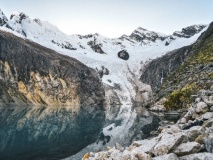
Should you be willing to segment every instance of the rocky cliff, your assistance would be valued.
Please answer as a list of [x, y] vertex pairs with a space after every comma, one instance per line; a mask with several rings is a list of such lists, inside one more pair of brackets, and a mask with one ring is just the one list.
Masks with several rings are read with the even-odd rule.
[[161, 57], [153, 60], [147, 63], [147, 65], [145, 65], [143, 69], [143, 73], [140, 78], [144, 84], [145, 83], [151, 85], [152, 89], [154, 92], [159, 90], [162, 84], [167, 76], [178, 68], [185, 60], [189, 55], [192, 48], [192, 46], [186, 46], [179, 49], [172, 51]]
[[25, 104], [48, 105], [82, 105], [101, 104], [104, 98], [104, 90], [97, 74], [94, 70], [89, 68], [75, 59], [60, 54], [54, 51], [27, 40], [17, 37], [12, 34], [6, 32], [0, 31], [0, 82], [1, 86], [0, 95], [0, 106], [12, 104], [17, 104], [21, 105]]
[[[198, 39], [195, 43], [189, 46], [184, 47], [171, 52], [159, 58], [152, 61], [145, 66], [141, 78], [142, 82], [147, 83], [151, 85], [155, 95], [156, 100], [165, 96], [169, 99], [168, 106], [173, 107], [171, 106], [179, 107], [185, 106], [184, 102], [189, 103], [190, 94], [196, 93], [199, 89], [203, 88], [208, 89], [213, 82], [212, 78], [213, 62], [213, 58], [212, 60], [213, 54], [213, 23], [211, 23], [208, 28]], [[172, 102], [176, 101], [175, 104]]]

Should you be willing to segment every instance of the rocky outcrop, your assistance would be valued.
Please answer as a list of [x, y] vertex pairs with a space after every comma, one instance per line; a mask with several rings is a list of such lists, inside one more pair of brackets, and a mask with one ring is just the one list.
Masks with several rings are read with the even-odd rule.
[[[204, 88], [209, 88], [213, 82], [212, 79], [212, 54], [211, 49], [212, 51], [213, 27], [213, 23], [211, 23], [206, 31], [203, 33], [201, 35], [195, 43], [190, 46], [187, 46], [173, 51], [165, 55], [150, 62], [143, 68], [143, 72], [141, 76], [141, 81], [150, 85], [155, 93], [155, 100], [169, 95], [173, 96], [182, 94], [186, 90], [191, 93], [196, 93], [199, 89]], [[190, 103], [185, 101], [179, 103], [179, 108], [186, 104], [184, 103]], [[190, 94], [184, 96], [185, 100], [189, 101], [190, 97], [189, 98]]]
[[175, 36], [180, 37], [183, 38], [181, 37], [185, 38], [189, 38], [197, 33], [199, 33], [202, 29], [206, 27], [206, 25], [192, 25], [194, 26], [190, 26], [182, 29], [182, 31], [177, 31], [172, 34]]
[[153, 60], [146, 64], [143, 69], [143, 72], [140, 79], [144, 83], [151, 85], [152, 89], [154, 92], [158, 91], [163, 83], [166, 79], [166, 77], [178, 68], [186, 59], [189, 56], [192, 49], [192, 46], [188, 46], [172, 51], [165, 55], [159, 58]]
[[130, 38], [139, 42], [144, 41], [150, 41], [155, 42], [157, 39], [162, 40], [166, 39], [166, 35], [162, 35], [158, 33], [151, 31], [149, 31], [143, 28], [140, 27], [136, 29], [130, 36]]
[[120, 51], [118, 53], [118, 57], [124, 60], [128, 60], [129, 59], [129, 55], [127, 51], [125, 50]]
[[62, 43], [61, 45], [60, 43], [53, 41], [55, 40], [50, 41], [54, 44], [56, 44], [56, 45], [61, 47], [62, 48], [70, 50], [77, 50], [77, 48], [74, 48], [69, 42], [65, 42], [65, 44]]
[[190, 155], [184, 156], [179, 158], [179, 160], [209, 160], [213, 159], [213, 155], [210, 153], [203, 152], [203, 153], [192, 154]]
[[97, 43], [96, 37], [95, 36], [93, 41], [90, 41], [86, 44], [89, 45], [94, 52], [102, 54], [107, 54], [102, 50], [101, 46], [102, 48], [102, 44], [101, 43]]
[[1, 10], [0, 8], [0, 26], [4, 26], [7, 22], [9, 20], [7, 18]]
[[[96, 153], [88, 153], [88, 157], [83, 159], [96, 160], [102, 159], [106, 160], [110, 160], [111, 158], [116, 159], [123, 159], [127, 158], [134, 160], [137, 154], [141, 154], [143, 158], [140, 159], [145, 160], [151, 160], [149, 159], [157, 160], [184, 159], [182, 160], [189, 159], [212, 159], [213, 157], [212, 151], [213, 123], [213, 118], [205, 119], [203, 118], [205, 114], [209, 112], [210, 106], [204, 105], [208, 107], [208, 111], [206, 109], [201, 112], [196, 112], [196, 108], [200, 107], [201, 103], [196, 100], [192, 105], [193, 107], [188, 109], [188, 111], [176, 124], [160, 126], [158, 129], [159, 134], [157, 136], [147, 139], [137, 141], [133, 142], [130, 146], [124, 149], [120, 146], [118, 147], [108, 148], [108, 151], [103, 151]], [[184, 123], [181, 121], [183, 118], [188, 119]], [[193, 118], [193, 113], [197, 113], [197, 117]], [[202, 105], [203, 107], [205, 102], [203, 102]]]
[[104, 97], [104, 90], [97, 74], [95, 71], [87, 67], [75, 59], [61, 55], [54, 51], [27, 40], [19, 38], [9, 33], [1, 31], [0, 34], [0, 69], [1, 97], [1, 106], [13, 104], [20, 104], [20, 103], [40, 105], [54, 105], [58, 106], [67, 105], [89, 105], [102, 104]]

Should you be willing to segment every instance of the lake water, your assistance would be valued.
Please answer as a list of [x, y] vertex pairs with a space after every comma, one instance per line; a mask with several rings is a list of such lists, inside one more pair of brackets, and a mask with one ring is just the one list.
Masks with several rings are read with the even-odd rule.
[[99, 150], [105, 150], [107, 146], [113, 147], [117, 142], [123, 146], [129, 146], [133, 140], [142, 139], [146, 137], [153, 130], [159, 126], [159, 120], [156, 116], [144, 109], [138, 116], [133, 106], [129, 105], [123, 105], [121, 106], [107, 106], [105, 111], [99, 106], [82, 106], [78, 109], [71, 107], [26, 107], [28, 108], [20, 107], [9, 107], [0, 108], [0, 160], [53, 160], [67, 158], [67, 160], [76, 160], [81, 159], [84, 154], [91, 151], [95, 152]]
[[61, 159], [72, 155], [76, 153], [83, 148], [89, 144], [94, 142], [100, 134], [104, 122], [105, 116], [103, 112], [94, 107], [90, 106], [90, 110], [86, 107], [81, 107], [80, 112], [73, 112], [73, 109], [70, 107], [50, 107], [46, 108], [42, 107], [34, 107], [22, 108], [18, 107], [10, 108], [5, 107], [0, 109], [0, 160], [23, 160], [28, 159], [32, 160], [53, 159]]

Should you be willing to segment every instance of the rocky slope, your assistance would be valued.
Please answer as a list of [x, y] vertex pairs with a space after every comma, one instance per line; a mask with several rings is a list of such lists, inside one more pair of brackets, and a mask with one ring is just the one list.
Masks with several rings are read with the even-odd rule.
[[158, 92], [162, 84], [165, 80], [168, 75], [174, 71], [184, 62], [191, 52], [192, 48], [192, 46], [186, 46], [179, 49], [174, 50], [159, 58], [153, 60], [147, 63], [143, 68], [143, 72], [140, 79], [141, 79], [141, 81], [147, 84], [151, 85], [153, 92]]
[[130, 146], [125, 148], [118, 144], [117, 144], [112, 148], [109, 147], [108, 150], [95, 153], [91, 152], [84, 155], [83, 160], [109, 160], [113, 159], [120, 160], [180, 160], [201, 160], [206, 159], [208, 160], [213, 159], [213, 101], [213, 85], [210, 90], [202, 90], [198, 92], [197, 97], [191, 108], [188, 109], [188, 111], [176, 124], [163, 126], [159, 127], [158, 130], [159, 135], [151, 138], [133, 142]]
[[1, 106], [8, 105], [22, 101], [21, 106], [22, 104], [51, 105], [59, 106], [66, 105], [86, 105], [99, 104], [103, 103], [104, 97], [104, 90], [97, 74], [95, 71], [87, 67], [75, 59], [61, 55], [54, 51], [41, 46], [33, 42], [17, 37], [10, 33], [0, 31], [0, 77], [1, 89]]
[[208, 88], [212, 83], [212, 67], [213, 59], [212, 61], [213, 54], [212, 49], [213, 42], [212, 44], [213, 36], [213, 23], [211, 23], [208, 28], [198, 39], [195, 44], [178, 49], [171, 52], [161, 57], [154, 60], [147, 64], [147, 65], [144, 69], [143, 73], [141, 77], [142, 82], [146, 83], [151, 85], [153, 90], [155, 93], [155, 100], [169, 95], [169, 99], [167, 102], [167, 106], [174, 107], [174, 108], [178, 105], [173, 103], [178, 99], [183, 99], [178, 102], [180, 107], [184, 105], [186, 106], [186, 103], [190, 103], [189, 99], [191, 94], [196, 93], [199, 89], [204, 88]]

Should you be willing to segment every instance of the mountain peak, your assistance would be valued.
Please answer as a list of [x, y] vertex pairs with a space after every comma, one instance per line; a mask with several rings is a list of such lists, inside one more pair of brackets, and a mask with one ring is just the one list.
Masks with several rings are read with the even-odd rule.
[[198, 33], [206, 27], [207, 25], [200, 24], [198, 25], [192, 25], [184, 28], [183, 27], [181, 31], [176, 31], [172, 34], [175, 36], [183, 38], [183, 37], [185, 38], [189, 38], [193, 36]]
[[12, 20], [12, 19], [19, 23], [21, 23], [22, 20], [30, 17], [28, 16], [24, 13], [23, 12], [19, 12], [15, 11], [15, 13], [14, 11], [12, 15], [11, 13], [10, 20]]
[[145, 40], [154, 42], [158, 39], [163, 40], [167, 37], [166, 36], [165, 34], [152, 31], [150, 31], [141, 27], [139, 27], [135, 30], [134, 30], [130, 36], [130, 38], [135, 40], [139, 42], [143, 41]]
[[8, 20], [4, 13], [3, 13], [1, 9], [0, 10], [0, 26], [2, 26], [6, 24]]
[[139, 26], [136, 30], [145, 31], [149, 31], [147, 29], [140, 27]]

